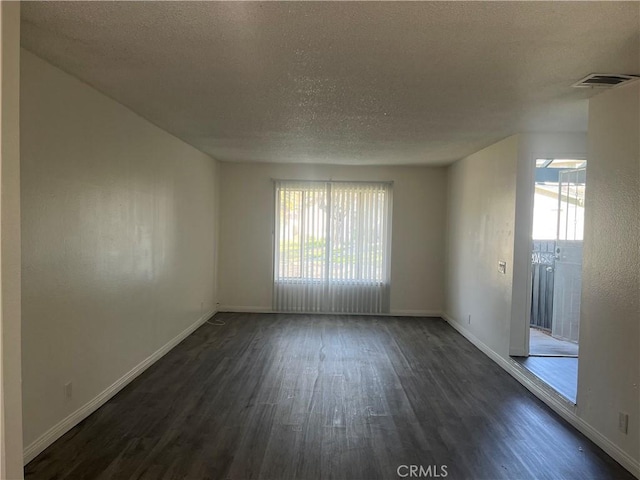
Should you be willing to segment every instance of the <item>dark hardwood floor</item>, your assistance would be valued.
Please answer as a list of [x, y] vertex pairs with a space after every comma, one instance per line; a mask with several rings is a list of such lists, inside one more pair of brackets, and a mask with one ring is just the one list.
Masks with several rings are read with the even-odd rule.
[[219, 314], [215, 317], [228, 323], [224, 326], [204, 325], [92, 415], [52, 445], [26, 467], [26, 479], [367, 479], [393, 479], [409, 473], [409, 465], [417, 465], [451, 479], [634, 479], [629, 473], [545, 406], [503, 370], [440, 319], [380, 317], [265, 314]]

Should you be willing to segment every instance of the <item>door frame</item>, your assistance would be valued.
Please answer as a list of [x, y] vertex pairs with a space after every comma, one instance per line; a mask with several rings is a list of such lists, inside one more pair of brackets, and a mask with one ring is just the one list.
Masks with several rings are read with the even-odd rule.
[[[533, 266], [531, 262], [531, 252], [533, 248], [533, 210], [535, 194], [535, 178], [536, 160], [540, 158], [564, 158], [586, 161], [588, 167], [588, 160], [585, 152], [578, 153], [574, 150], [535, 150], [521, 158], [518, 167], [517, 189], [522, 189], [522, 193], [516, 192], [516, 232], [514, 236], [514, 259], [513, 265], [514, 271], [511, 319], [511, 329], [517, 333], [510, 335], [509, 356], [528, 357], [529, 353], [531, 313], [531, 299]], [[516, 277], [520, 255], [527, 257], [526, 266], [523, 270], [526, 276], [526, 282], [516, 282]], [[519, 288], [524, 288], [525, 299], [524, 304], [524, 313], [516, 304], [516, 297], [519, 293]], [[522, 220], [518, 222], [519, 212]], [[518, 204], [520, 200], [522, 204], [520, 209]], [[518, 236], [518, 229], [523, 233]], [[524, 328], [521, 327], [524, 321]]]
[[22, 386], [21, 361], [21, 257], [20, 228], [20, 133], [19, 117], [20, 92], [20, 2], [1, 1], [0, 6], [0, 217], [0, 478], [23, 479]]

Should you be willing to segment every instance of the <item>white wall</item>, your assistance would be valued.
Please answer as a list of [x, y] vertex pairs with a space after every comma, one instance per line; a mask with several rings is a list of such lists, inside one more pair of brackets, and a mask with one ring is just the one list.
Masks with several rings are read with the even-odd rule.
[[[525, 355], [528, 351], [528, 311], [530, 307], [530, 269], [535, 163], [535, 158], [586, 158], [586, 135], [578, 133], [559, 134], [519, 134], [508, 138], [453, 164], [448, 171], [448, 231], [447, 274], [445, 312], [506, 359], [509, 355]], [[498, 260], [507, 260], [507, 275], [496, 274]], [[472, 314], [471, 324], [467, 319]]]
[[[579, 134], [526, 134], [510, 137], [450, 166], [448, 172], [448, 239], [445, 316], [460, 331], [630, 470], [638, 474], [639, 384], [640, 355], [639, 348], [640, 301], [639, 264], [639, 132], [638, 115], [640, 102], [637, 85], [611, 91], [591, 99], [588, 140], [585, 239], [580, 337], [580, 357], [578, 387], [578, 406], [573, 408], [547, 394], [519, 373], [509, 356], [524, 350], [528, 317], [534, 162], [535, 158], [585, 157], [586, 137]], [[624, 435], [616, 430], [619, 410], [630, 414], [629, 435]], [[496, 273], [498, 259], [508, 261], [507, 276]]]
[[[640, 81], [634, 84], [603, 93], [590, 99], [585, 231], [581, 307], [579, 376], [578, 383], [578, 414], [636, 461], [640, 462], [640, 199]], [[618, 411], [629, 413], [629, 432], [626, 436], [617, 430]]]
[[0, 271], [0, 479], [23, 479], [22, 460], [22, 412], [21, 389], [20, 312], [20, 183], [19, 117], [20, 4], [16, 2], [0, 2], [0, 159]]
[[[147, 358], [215, 308], [215, 232], [217, 164], [214, 160], [151, 124], [118, 103], [22, 49], [21, 70], [22, 223], [23, 363], [24, 440], [26, 447], [58, 430], [63, 419], [81, 408]], [[62, 385], [73, 381], [73, 399], [65, 400]]]
[[[446, 296], [445, 309], [447, 316], [461, 324], [484, 343], [500, 355], [509, 356], [509, 331], [512, 301], [512, 279], [514, 248], [516, 185], [520, 135], [514, 135], [451, 165], [448, 172], [448, 223]], [[507, 261], [507, 271], [504, 275], [498, 271], [498, 261]]]
[[268, 311], [272, 309], [272, 236], [274, 217], [274, 186], [271, 178], [394, 181], [391, 268], [391, 314], [438, 314], [443, 306], [445, 199], [446, 176], [444, 168], [410, 167], [367, 167], [312, 165], [221, 163], [220, 264], [219, 272], [221, 309]]

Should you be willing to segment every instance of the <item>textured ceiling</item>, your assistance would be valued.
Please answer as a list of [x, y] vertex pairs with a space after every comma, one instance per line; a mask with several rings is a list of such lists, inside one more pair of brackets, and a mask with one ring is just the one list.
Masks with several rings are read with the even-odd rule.
[[447, 164], [509, 135], [524, 131], [586, 131], [587, 99], [598, 91], [569, 88], [588, 73], [640, 73], [640, 2], [478, 2], [366, 3], [314, 2], [259, 3], [159, 2], [23, 2], [22, 7], [22, 46], [90, 84], [170, 132], [219, 160], [369, 164]]

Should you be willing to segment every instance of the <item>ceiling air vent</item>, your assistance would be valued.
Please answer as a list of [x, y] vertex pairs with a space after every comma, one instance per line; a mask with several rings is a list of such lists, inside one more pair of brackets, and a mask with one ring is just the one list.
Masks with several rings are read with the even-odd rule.
[[571, 86], [578, 88], [611, 88], [629, 83], [639, 79], [640, 77], [637, 75], [613, 74], [590, 74]]

